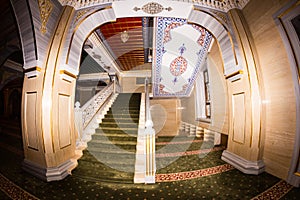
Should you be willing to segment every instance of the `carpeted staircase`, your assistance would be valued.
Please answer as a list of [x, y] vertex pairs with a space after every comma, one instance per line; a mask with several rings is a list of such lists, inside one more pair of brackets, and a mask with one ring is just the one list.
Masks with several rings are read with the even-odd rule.
[[83, 157], [79, 160], [79, 164], [76, 170], [76, 174], [88, 179], [98, 180], [110, 182], [133, 183], [135, 160], [135, 154], [136, 150], [138, 126], [141, 94], [136, 93], [132, 94], [126, 93], [120, 93], [114, 103], [96, 130], [94, 135], [92, 135], [92, 140], [88, 144], [88, 148], [83, 153]]

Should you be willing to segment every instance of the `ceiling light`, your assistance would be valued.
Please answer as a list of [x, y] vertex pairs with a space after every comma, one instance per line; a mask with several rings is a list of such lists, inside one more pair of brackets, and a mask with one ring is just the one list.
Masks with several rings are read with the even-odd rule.
[[126, 43], [128, 41], [129, 37], [128, 33], [126, 30], [122, 32], [121, 35], [121, 39], [123, 43]]
[[148, 61], [149, 63], [152, 62], [153, 57], [152, 56], [152, 51], [149, 47], [148, 56]]

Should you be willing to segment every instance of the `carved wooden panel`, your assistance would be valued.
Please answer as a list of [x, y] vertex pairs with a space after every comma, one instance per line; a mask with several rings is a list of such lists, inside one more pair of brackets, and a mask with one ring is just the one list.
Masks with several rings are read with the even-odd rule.
[[36, 125], [36, 110], [37, 96], [37, 92], [27, 92], [25, 96], [25, 112], [24, 110], [25, 118], [24, 122], [25, 126], [25, 134], [27, 141], [27, 147], [34, 150], [38, 151], [38, 137]]
[[245, 102], [245, 93], [236, 93], [238, 94], [233, 94], [232, 98], [233, 118], [233, 141], [239, 143], [244, 144], [245, 142], [245, 116], [246, 111]]
[[70, 120], [70, 99], [71, 99], [69, 95], [61, 94], [59, 94], [59, 110], [58, 118], [59, 122], [59, 144], [61, 149], [65, 147], [70, 145], [71, 143], [70, 123], [69, 118]]

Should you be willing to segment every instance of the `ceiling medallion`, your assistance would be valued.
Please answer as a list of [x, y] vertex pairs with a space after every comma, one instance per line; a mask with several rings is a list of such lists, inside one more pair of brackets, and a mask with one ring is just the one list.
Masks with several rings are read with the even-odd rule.
[[145, 12], [145, 13], [152, 14], [157, 14], [163, 11], [164, 10], [170, 11], [173, 9], [170, 7], [165, 8], [160, 4], [155, 2], [151, 2], [146, 4], [141, 8], [135, 7], [132, 9], [137, 12], [137, 11], [141, 10]]
[[171, 63], [169, 68], [172, 75], [176, 77], [174, 78], [173, 83], [175, 84], [178, 80], [178, 78], [177, 77], [184, 73], [186, 71], [187, 67], [187, 61], [182, 55], [186, 50], [186, 48], [183, 43], [183, 45], [179, 48], [180, 54], [180, 56], [174, 59]]

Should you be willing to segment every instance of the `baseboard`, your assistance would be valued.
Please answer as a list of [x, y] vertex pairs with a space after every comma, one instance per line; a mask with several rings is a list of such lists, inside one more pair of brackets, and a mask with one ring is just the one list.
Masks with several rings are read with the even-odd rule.
[[77, 165], [78, 164], [76, 160], [72, 159], [73, 160], [69, 160], [60, 165], [56, 167], [50, 167], [46, 168], [38, 165], [34, 163], [27, 160], [24, 160], [22, 164], [22, 166], [23, 170], [43, 180], [48, 182], [53, 181], [61, 180], [63, 179], [70, 174], [72, 169], [74, 169]]
[[222, 154], [222, 155], [221, 159], [226, 162], [230, 164], [242, 172], [246, 174], [252, 174], [257, 175], [265, 171], [265, 166], [262, 160], [256, 161], [250, 161], [243, 158], [230, 152], [226, 150], [224, 150]]

